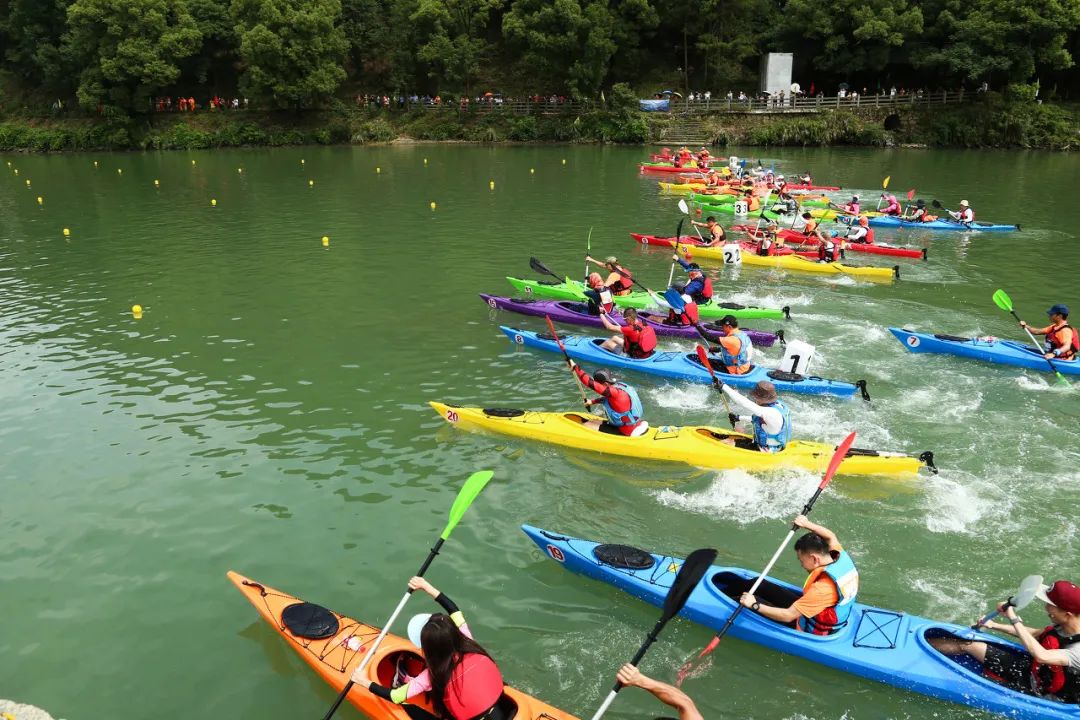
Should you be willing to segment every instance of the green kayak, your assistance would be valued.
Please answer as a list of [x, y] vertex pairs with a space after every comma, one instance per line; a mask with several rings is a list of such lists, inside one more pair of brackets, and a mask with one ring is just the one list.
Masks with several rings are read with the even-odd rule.
[[[585, 300], [583, 283], [569, 279], [563, 282], [531, 280], [507, 277], [507, 279], [517, 292], [526, 297], [533, 297], [581, 301]], [[717, 319], [729, 314], [741, 319], [783, 319], [790, 318], [790, 307], [778, 309], [751, 307], [729, 302], [718, 302], [715, 298], [711, 304], [698, 306], [700, 320]], [[628, 295], [615, 296], [614, 301], [617, 306], [628, 308], [647, 308], [659, 306], [647, 292], [634, 292]]]
[[[690, 193], [688, 196], [689, 201], [700, 204], [703, 208], [710, 206], [732, 205], [740, 197], [733, 195], [715, 195], [695, 193]], [[813, 199], [809, 200], [799, 200], [800, 207], [826, 209], [830, 208], [829, 201], [825, 200], [820, 200]], [[772, 198], [771, 202], [775, 204], [776, 200]]]

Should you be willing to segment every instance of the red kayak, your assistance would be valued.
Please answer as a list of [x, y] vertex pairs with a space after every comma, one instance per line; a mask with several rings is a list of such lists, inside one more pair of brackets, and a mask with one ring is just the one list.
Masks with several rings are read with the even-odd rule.
[[[857, 252], [927, 260], [927, 249], [909, 248], [878, 244], [873, 242], [873, 230], [869, 230], [870, 243], [847, 243], [846, 250]], [[777, 236], [787, 242], [811, 246], [815, 246], [819, 243], [816, 237], [808, 238], [798, 231], [787, 229], [779, 229]], [[757, 238], [761, 231], [756, 234], [753, 227], [742, 225], [731, 226], [731, 231], [744, 231]], [[816, 250], [812, 253], [816, 256]]]
[[[816, 238], [806, 238], [800, 233], [789, 230], [780, 230], [777, 235], [787, 242], [800, 243], [805, 247], [797, 250], [790, 247], [774, 247], [772, 255], [778, 256], [794, 254], [815, 259], [819, 256], [817, 250], [813, 247], [816, 243]], [[925, 259], [926, 250], [890, 247], [873, 244], [849, 244], [846, 249], [851, 251]], [[643, 234], [631, 233], [635, 241], [644, 244], [670, 247], [674, 237], [661, 237]], [[690, 236], [681, 236], [678, 244], [691, 247], [704, 245], [698, 238]], [[745, 251], [757, 253], [757, 244], [752, 241], [740, 241], [740, 246]], [[753, 229], [745, 226], [734, 226], [729, 230], [753, 233]]]

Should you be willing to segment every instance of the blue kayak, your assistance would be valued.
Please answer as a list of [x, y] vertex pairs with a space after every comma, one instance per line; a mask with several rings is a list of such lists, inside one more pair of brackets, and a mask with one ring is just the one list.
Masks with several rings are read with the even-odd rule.
[[[1023, 648], [1002, 638], [957, 625], [870, 606], [855, 602], [847, 625], [831, 636], [817, 636], [785, 627], [749, 610], [741, 612], [729, 630], [730, 635], [859, 676], [932, 697], [1024, 720], [1080, 720], [1080, 707], [1012, 691], [983, 676], [976, 662], [964, 656], [948, 657], [931, 648], [927, 638], [951, 636], [988, 642], [1010, 652], [1020, 652]], [[683, 559], [678, 557], [652, 554], [626, 545], [604, 545], [523, 525], [522, 529], [546, 554], [567, 569], [614, 586], [655, 606], [661, 607]], [[736, 597], [747, 589], [758, 573], [739, 568], [712, 566], [693, 591], [679, 615], [715, 630], [720, 630], [737, 606]], [[787, 600], [801, 593], [801, 587], [767, 579], [755, 595], [764, 602], [770, 597]]]
[[955, 231], [977, 231], [1012, 232], [1021, 230], [1020, 225], [986, 223], [980, 222], [964, 223], [948, 219], [940, 219], [927, 222], [910, 221], [890, 216], [869, 217], [869, 225], [873, 227], [902, 228]]
[[[1053, 372], [1047, 360], [1043, 358], [1042, 351], [1030, 345], [1005, 340], [970, 338], [939, 334], [925, 334], [890, 326], [889, 331], [913, 353], [939, 353], [960, 356], [997, 364], [1009, 365], [1047, 372]], [[1054, 366], [1063, 374], [1080, 375], [1080, 361], [1075, 360], [1053, 360]]]
[[[712, 379], [695, 352], [668, 352], [656, 351], [647, 359], [634, 359], [620, 353], [613, 353], [601, 347], [606, 338], [594, 338], [586, 336], [560, 336], [570, 357], [576, 360], [636, 371], [676, 380], [687, 380], [711, 385]], [[720, 374], [725, 383], [737, 388], [751, 389], [762, 379], [773, 383], [777, 391], [819, 395], [827, 395], [849, 398], [860, 392], [864, 400], [870, 400], [864, 379], [852, 383], [784, 372], [755, 365], [750, 372], [742, 375]], [[550, 335], [506, 326], [499, 327], [512, 342], [533, 348], [561, 353], [557, 343]], [[720, 358], [709, 356], [714, 370], [724, 366]]]

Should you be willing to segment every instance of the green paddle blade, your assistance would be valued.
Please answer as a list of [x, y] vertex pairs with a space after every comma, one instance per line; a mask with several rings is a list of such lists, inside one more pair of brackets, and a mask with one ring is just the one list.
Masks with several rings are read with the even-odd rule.
[[474, 473], [467, 479], [454, 502], [449, 514], [449, 522], [440, 536], [443, 540], [447, 539], [474, 500], [493, 477], [493, 471], [479, 471]]
[[1013, 304], [1008, 294], [1003, 289], [998, 289], [993, 294], [992, 298], [996, 305], [1001, 309], [1007, 312], [1013, 312]]

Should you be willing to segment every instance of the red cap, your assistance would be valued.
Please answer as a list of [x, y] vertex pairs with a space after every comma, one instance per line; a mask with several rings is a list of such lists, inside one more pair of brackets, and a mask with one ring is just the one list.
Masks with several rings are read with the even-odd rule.
[[1049, 586], [1045, 586], [1035, 595], [1040, 599], [1070, 613], [1080, 614], [1080, 587], [1068, 581], [1058, 580]]

